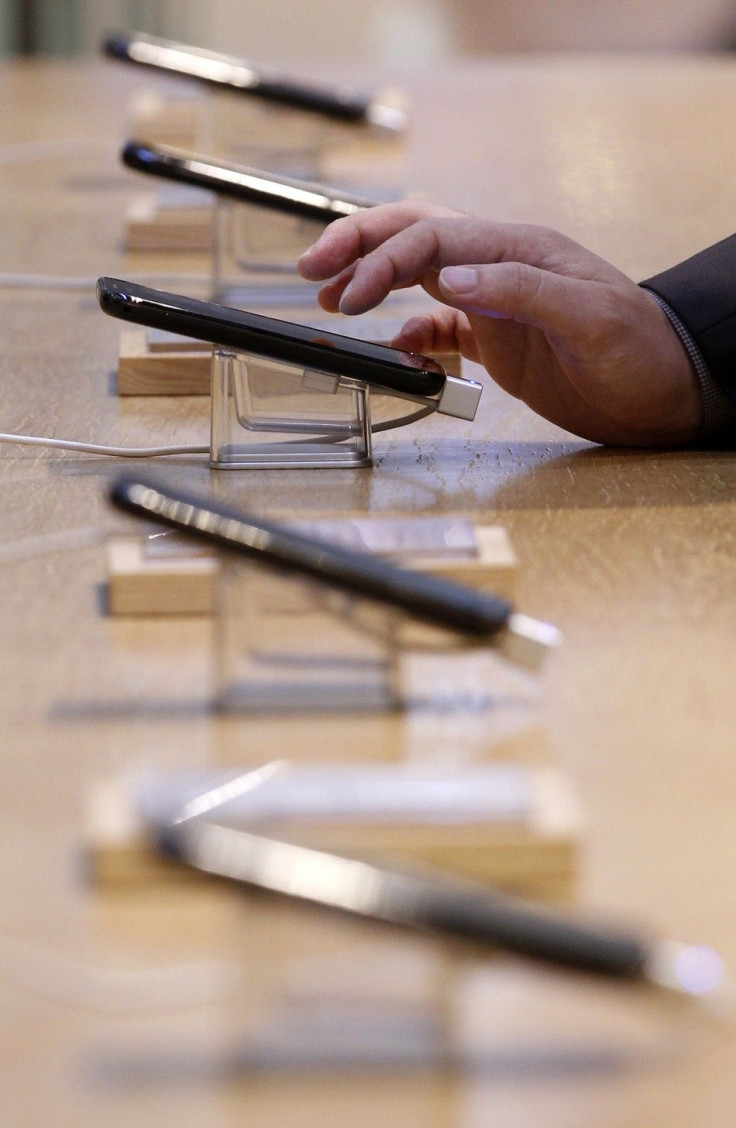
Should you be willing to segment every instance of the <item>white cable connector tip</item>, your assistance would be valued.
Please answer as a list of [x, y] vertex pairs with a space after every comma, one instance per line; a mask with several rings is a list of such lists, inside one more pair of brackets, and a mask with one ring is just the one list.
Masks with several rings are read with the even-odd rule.
[[537, 671], [551, 650], [559, 646], [562, 640], [562, 635], [558, 628], [549, 623], [535, 619], [522, 613], [514, 612], [510, 616], [505, 627], [498, 637], [498, 646], [506, 658], [533, 671]]

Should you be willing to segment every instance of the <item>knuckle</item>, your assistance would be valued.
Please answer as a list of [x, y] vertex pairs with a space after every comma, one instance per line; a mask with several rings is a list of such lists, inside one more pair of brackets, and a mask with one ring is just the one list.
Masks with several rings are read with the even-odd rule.
[[551, 246], [558, 246], [563, 242], [567, 241], [566, 236], [562, 235], [559, 231], [547, 225], [536, 225], [530, 228], [536, 240], [540, 245]]
[[522, 263], [511, 263], [509, 267], [509, 288], [512, 289], [518, 305], [524, 307], [533, 304], [539, 297], [543, 282], [541, 272], [534, 270]]
[[543, 225], [530, 227], [529, 234], [536, 249], [539, 262], [546, 262], [555, 263], [573, 251], [576, 246], [574, 241], [554, 228]]
[[415, 224], [415, 234], [425, 266], [437, 266], [439, 262], [439, 241], [436, 222], [428, 219], [422, 219]]

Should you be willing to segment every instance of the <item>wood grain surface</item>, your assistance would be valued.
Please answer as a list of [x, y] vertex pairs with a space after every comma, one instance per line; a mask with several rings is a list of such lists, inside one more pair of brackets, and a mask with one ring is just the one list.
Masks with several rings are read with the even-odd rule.
[[[212, 472], [203, 459], [180, 458], [160, 468], [171, 483], [201, 488], [270, 516], [460, 513], [507, 528], [520, 563], [519, 606], [560, 626], [566, 639], [533, 693], [516, 695], [501, 679], [497, 707], [480, 715], [218, 716], [212, 713], [212, 637], [207, 618], [114, 621], [104, 609], [105, 537], [136, 528], [105, 502], [105, 486], [121, 461], [0, 446], [0, 805], [0, 1085], [7, 1128], [143, 1128], [301, 1125], [401, 1128], [656, 1128], [732, 1128], [736, 1095], [733, 1036], [639, 993], [548, 972], [489, 954], [472, 956], [422, 937], [404, 938], [221, 890], [106, 896], [91, 887], [82, 865], [84, 799], [94, 781], [123, 771], [249, 764], [286, 756], [305, 761], [421, 759], [451, 765], [491, 755], [553, 765], [567, 774], [587, 819], [580, 908], [716, 948], [736, 968], [736, 755], [736, 501], [736, 468], [730, 451], [633, 452], [595, 448], [539, 419], [484, 378], [486, 385], [475, 424], [437, 417], [376, 438], [373, 470]], [[488, 59], [400, 79], [414, 107], [407, 151], [384, 164], [333, 158], [335, 177], [396, 176], [407, 189], [486, 216], [556, 225], [639, 279], [732, 232], [735, 198], [736, 67], [729, 58]], [[0, 259], [3, 271], [84, 277], [149, 270], [121, 252], [125, 209], [141, 185], [116, 162], [131, 99], [150, 79], [100, 64], [5, 64], [0, 72], [0, 143], [70, 142], [51, 154], [4, 148], [0, 154]], [[194, 396], [118, 398], [114, 384], [120, 326], [99, 313], [92, 290], [3, 289], [0, 309], [2, 430], [130, 445], [208, 441], [207, 405]]]

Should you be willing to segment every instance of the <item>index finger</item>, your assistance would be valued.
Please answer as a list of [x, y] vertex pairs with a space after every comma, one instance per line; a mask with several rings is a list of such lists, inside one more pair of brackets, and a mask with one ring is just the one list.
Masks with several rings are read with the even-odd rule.
[[[393, 290], [419, 284], [436, 297], [443, 300], [436, 287], [437, 273], [447, 266], [467, 264], [494, 264], [516, 262], [543, 268], [553, 273], [578, 275], [581, 269], [580, 248], [565, 236], [545, 228], [513, 224], [499, 224], [455, 213], [449, 216], [423, 217], [392, 234], [356, 262], [349, 285], [343, 286], [338, 308], [345, 314], [358, 314], [377, 306]], [[334, 298], [335, 283], [330, 283], [327, 288]]]
[[407, 200], [393, 204], [379, 205], [332, 222], [314, 244], [299, 259], [299, 270], [304, 278], [314, 281], [321, 281], [331, 278], [399, 232], [419, 221], [445, 217], [456, 217], [462, 214], [448, 208], [418, 200]]

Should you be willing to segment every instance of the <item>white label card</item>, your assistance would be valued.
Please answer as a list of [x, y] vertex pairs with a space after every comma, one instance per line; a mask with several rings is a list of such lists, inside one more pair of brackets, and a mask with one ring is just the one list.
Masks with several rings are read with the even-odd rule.
[[533, 774], [522, 765], [496, 764], [449, 772], [422, 767], [330, 766], [292, 767], [284, 762], [275, 762], [256, 769], [225, 775], [197, 774], [160, 776], [147, 779], [138, 792], [138, 807], [146, 823], [160, 825], [174, 819], [202, 817], [218, 823], [242, 827], [282, 820], [377, 822], [449, 825], [474, 823], [523, 824], [531, 818], [534, 794]]

